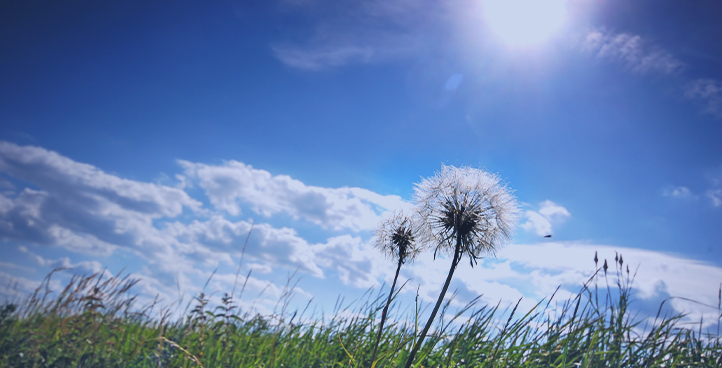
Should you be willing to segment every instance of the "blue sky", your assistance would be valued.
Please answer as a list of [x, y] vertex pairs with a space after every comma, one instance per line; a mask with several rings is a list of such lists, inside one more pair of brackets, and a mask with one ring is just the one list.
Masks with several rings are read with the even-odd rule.
[[[391, 211], [408, 206], [414, 184], [440, 170], [441, 164], [474, 166], [499, 174], [523, 204], [523, 217], [512, 244], [475, 268], [461, 268], [454, 282], [461, 302], [483, 293], [485, 302], [514, 301], [523, 295], [529, 303], [551, 294], [559, 284], [570, 294], [594, 271], [593, 252], [611, 261], [616, 250], [638, 273], [635, 285], [641, 308], [652, 310], [668, 295], [687, 297], [715, 306], [722, 277], [722, 87], [721, 3], [714, 1], [549, 0], [542, 7], [526, 0], [510, 1], [511, 7], [483, 0], [453, 2], [318, 0], [127, 2], [70, 1], [3, 2], [0, 8], [0, 231], [2, 295], [9, 299], [28, 292], [55, 266], [75, 267], [58, 276], [102, 270], [126, 270], [143, 279], [138, 291], [149, 298], [157, 294], [170, 301], [198, 291], [216, 268], [209, 289], [219, 294], [232, 288], [243, 243], [254, 220], [242, 274], [253, 268], [247, 287], [260, 296], [254, 307], [266, 313], [279, 296], [289, 273], [299, 275], [298, 297], [330, 310], [338, 294], [352, 298], [392, 280], [394, 268], [372, 248], [374, 227]], [[448, 265], [428, 255], [401, 272], [410, 282], [405, 295], [410, 298], [418, 285], [424, 301], [434, 301]], [[711, 310], [675, 300], [672, 307], [696, 317]]]

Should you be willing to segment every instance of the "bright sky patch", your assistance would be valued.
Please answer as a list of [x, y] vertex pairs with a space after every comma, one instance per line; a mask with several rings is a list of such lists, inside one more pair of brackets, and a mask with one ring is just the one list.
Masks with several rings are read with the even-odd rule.
[[548, 39], [563, 26], [567, 15], [564, 0], [551, 0], [547, 1], [531, 0], [486, 0], [483, 7], [484, 17], [488, 27], [501, 42], [512, 47], [522, 47], [539, 45]]

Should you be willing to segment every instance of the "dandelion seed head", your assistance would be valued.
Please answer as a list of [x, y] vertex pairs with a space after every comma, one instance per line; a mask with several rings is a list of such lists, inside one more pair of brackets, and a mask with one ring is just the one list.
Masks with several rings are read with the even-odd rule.
[[417, 220], [418, 240], [436, 246], [436, 252], [454, 255], [457, 237], [461, 239], [462, 255], [468, 256], [473, 265], [476, 259], [487, 254], [493, 254], [510, 240], [516, 225], [520, 211], [518, 204], [511, 190], [502, 184], [498, 176], [479, 169], [468, 167], [458, 167], [442, 165], [441, 170], [432, 177], [424, 179], [415, 186], [414, 201], [417, 208]]
[[419, 243], [415, 240], [414, 221], [402, 212], [397, 212], [382, 221], [376, 231], [376, 241], [374, 246], [382, 252], [385, 256], [403, 264], [414, 259], [422, 250]]

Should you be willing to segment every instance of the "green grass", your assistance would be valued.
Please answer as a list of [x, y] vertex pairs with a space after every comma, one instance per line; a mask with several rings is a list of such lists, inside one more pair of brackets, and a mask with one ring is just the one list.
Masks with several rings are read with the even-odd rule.
[[[284, 297], [282, 312], [272, 316], [249, 315], [239, 311], [231, 297], [226, 294], [219, 305], [211, 306], [205, 294], [196, 296], [189, 312], [172, 321], [169, 311], [156, 305], [136, 309], [132, 287], [137, 282], [128, 276], [109, 278], [97, 274], [73, 278], [61, 292], [51, 294], [47, 287], [50, 275], [34, 295], [20, 305], [6, 304], [0, 309], [0, 367], [369, 367], [384, 296], [368, 294], [352, 308], [337, 307], [332, 318], [302, 319], [303, 312], [285, 313], [289, 292]], [[631, 287], [630, 276], [617, 270], [620, 282], [612, 287], [596, 287], [597, 280], [606, 278], [596, 274], [575, 298], [559, 304], [549, 298], [524, 315], [495, 306], [479, 306], [479, 298], [452, 315], [447, 301], [435, 332], [427, 338], [414, 364], [421, 367], [722, 367], [722, 348], [718, 335], [681, 327], [682, 315], [658, 315], [655, 324], [645, 327], [629, 312]], [[379, 347], [377, 367], [397, 367], [404, 363], [418, 327], [419, 305], [405, 317], [399, 311], [401, 306], [394, 304]]]

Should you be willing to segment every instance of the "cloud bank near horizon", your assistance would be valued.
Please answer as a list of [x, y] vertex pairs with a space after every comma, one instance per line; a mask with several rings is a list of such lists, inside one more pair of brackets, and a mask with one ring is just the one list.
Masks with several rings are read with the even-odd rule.
[[[52, 267], [74, 268], [74, 272], [100, 272], [106, 267], [121, 267], [119, 258], [138, 265], [141, 293], [150, 298], [159, 295], [174, 301], [178, 287], [192, 294], [215, 272], [211, 287], [229, 291], [238, 281], [247, 285], [250, 292], [263, 293], [270, 306], [283, 292], [283, 276], [296, 271], [326, 285], [332, 290], [358, 292], [390, 282], [395, 268], [372, 248], [374, 227], [387, 212], [411, 206], [401, 197], [376, 193], [362, 188], [328, 188], [309, 185], [285, 175], [275, 175], [235, 160], [216, 165], [179, 161], [182, 172], [176, 187], [121, 178], [43, 148], [0, 142], [0, 172], [7, 183], [0, 194], [0, 237], [3, 247], [17, 254], [15, 262], [1, 263], [0, 281], [16, 280], [20, 291], [30, 292]], [[636, 274], [634, 286], [637, 297], [651, 305], [672, 296], [691, 298], [708, 305], [716, 305], [716, 291], [722, 279], [722, 267], [649, 250], [616, 247], [579, 241], [513, 244], [473, 268], [462, 263], [451, 286], [457, 290], [460, 304], [483, 293], [485, 302], [509, 301], [524, 297], [527, 305], [552, 294], [561, 284], [561, 296], [571, 296], [596, 271], [591, 261], [594, 251], [612, 264], [616, 250]], [[432, 254], [424, 254], [413, 264], [402, 269], [402, 277], [413, 280], [424, 302], [434, 301], [444, 279], [448, 260], [433, 258]], [[572, 215], [564, 206], [545, 199], [526, 213], [519, 230], [538, 235], [549, 234]], [[669, 305], [695, 319], [714, 311], [673, 298]], [[236, 277], [235, 272], [246, 238], [250, 232], [243, 263], [253, 273]], [[281, 223], [313, 228], [319, 241], [312, 241], [292, 227]], [[296, 291], [309, 299], [313, 295], [301, 287]], [[200, 188], [203, 194], [193, 197], [189, 188]], [[12, 296], [12, 289], [0, 288], [4, 297]], [[610, 271], [609, 280], [613, 286], [616, 275]]]

